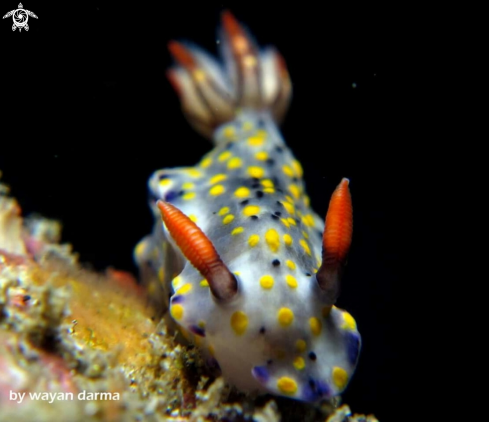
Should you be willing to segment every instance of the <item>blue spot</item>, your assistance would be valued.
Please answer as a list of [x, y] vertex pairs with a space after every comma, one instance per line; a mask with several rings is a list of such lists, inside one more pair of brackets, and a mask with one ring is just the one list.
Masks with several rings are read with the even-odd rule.
[[175, 191], [169, 191], [165, 196], [165, 201], [171, 201], [175, 199], [179, 196], [179, 193]]
[[206, 359], [206, 363], [209, 368], [214, 369], [220, 370], [220, 366], [218, 362], [215, 358], [211, 357], [210, 357]]
[[361, 342], [359, 334], [352, 332], [347, 332], [345, 335], [345, 340], [348, 359], [351, 365], [355, 365], [357, 361], [360, 349]]
[[261, 366], [255, 366], [252, 370], [252, 374], [261, 384], [265, 384], [267, 383], [269, 379], [269, 375], [268, 371], [265, 367]]
[[304, 401], [315, 402], [321, 399], [328, 398], [332, 397], [332, 392], [330, 388], [327, 383], [310, 378], [308, 384], [303, 387], [302, 392], [302, 397]]
[[192, 326], [188, 327], [191, 332], [199, 336], [204, 337], [205, 337], [205, 329], [202, 328], [195, 325], [190, 325]]
[[185, 300], [184, 299], [183, 295], [176, 295], [178, 296], [173, 296], [171, 300], [172, 305], [173, 304], [181, 303]]

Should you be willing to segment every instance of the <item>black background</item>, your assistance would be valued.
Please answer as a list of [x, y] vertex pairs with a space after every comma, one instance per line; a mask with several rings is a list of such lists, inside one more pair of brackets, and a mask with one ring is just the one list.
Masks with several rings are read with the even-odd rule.
[[[63, 240], [72, 244], [83, 262], [99, 270], [110, 266], [135, 272], [131, 252], [137, 241], [151, 230], [152, 222], [146, 202], [146, 179], [158, 168], [192, 165], [212, 146], [189, 127], [181, 114], [177, 98], [164, 75], [171, 62], [166, 46], [170, 39], [189, 39], [216, 53], [216, 29], [221, 11], [228, 8], [249, 27], [261, 45], [274, 44], [285, 57], [294, 85], [294, 100], [282, 128], [285, 139], [303, 165], [307, 187], [314, 209], [324, 216], [331, 193], [342, 177], [350, 177], [355, 221], [353, 245], [340, 303], [356, 317], [364, 343], [358, 370], [344, 398], [356, 412], [375, 413], [381, 421], [400, 420], [413, 414], [404, 412], [403, 402], [417, 392], [407, 387], [417, 375], [406, 370], [414, 357], [405, 337], [414, 298], [407, 273], [416, 253], [412, 248], [414, 234], [411, 220], [419, 213], [413, 191], [420, 186], [426, 136], [419, 136], [419, 121], [427, 118], [422, 104], [430, 99], [418, 97], [417, 85], [426, 63], [423, 56], [427, 50], [411, 42], [421, 23], [404, 17], [403, 8], [321, 4], [321, 10], [311, 2], [266, 3], [232, 2], [113, 3], [98, 1], [74, 7], [65, 3], [55, 7], [26, 1], [23, 6], [37, 14], [39, 19], [29, 18], [30, 32], [11, 32], [12, 19], [0, 20], [2, 87], [2, 132], [0, 136], [0, 169], [26, 214], [34, 212], [63, 221]], [[18, 0], [2, 3], [1, 15], [16, 7]]]

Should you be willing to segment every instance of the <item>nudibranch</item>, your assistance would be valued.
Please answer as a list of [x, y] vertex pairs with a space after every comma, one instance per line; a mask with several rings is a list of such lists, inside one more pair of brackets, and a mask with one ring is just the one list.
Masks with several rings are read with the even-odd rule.
[[348, 179], [344, 178], [333, 193], [325, 221], [311, 210], [304, 186], [302, 167], [286, 145], [277, 127], [290, 102], [292, 87], [284, 60], [274, 48], [259, 49], [247, 32], [229, 12], [223, 12], [220, 48], [224, 59], [224, 66], [198, 47], [172, 41], [168, 46], [176, 64], [167, 74], [180, 98], [183, 110], [188, 120], [201, 134], [212, 139], [214, 147], [195, 167], [157, 170], [149, 180], [150, 202], [155, 218], [154, 230], [136, 246], [135, 255], [144, 281], [169, 309], [169, 313], [185, 336], [196, 344], [208, 358], [218, 365], [226, 381], [243, 391], [271, 393], [313, 403], [341, 394], [355, 370], [361, 345], [361, 339], [354, 319], [349, 313], [334, 306], [352, 237], [352, 207]]

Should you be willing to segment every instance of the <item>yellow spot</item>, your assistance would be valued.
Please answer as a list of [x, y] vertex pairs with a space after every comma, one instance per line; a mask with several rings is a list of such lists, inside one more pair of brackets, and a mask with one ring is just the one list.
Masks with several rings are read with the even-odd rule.
[[286, 275], [286, 282], [288, 286], [295, 289], [298, 285], [296, 278], [291, 275]]
[[309, 246], [306, 241], [307, 240], [302, 239], [301, 238], [299, 242], [300, 244], [304, 250], [308, 255], [311, 255], [311, 252]]
[[223, 185], [214, 185], [209, 191], [210, 194], [214, 196], [217, 196], [223, 194], [225, 191], [225, 189]]
[[267, 135], [267, 131], [264, 129], [258, 129], [256, 132], [256, 136], [258, 137], [265, 138]]
[[227, 179], [227, 175], [223, 174], [216, 174], [216, 175], [212, 177], [209, 181], [209, 184], [212, 185], [216, 184], [217, 183]]
[[229, 213], [230, 209], [229, 207], [224, 207], [220, 209], [218, 213], [219, 216], [222, 216], [228, 213]]
[[206, 158], [205, 158], [201, 161], [200, 166], [203, 168], [208, 168], [212, 163], [212, 158], [208, 157]]
[[285, 174], [290, 177], [293, 177], [294, 175], [293, 171], [290, 166], [286, 165], [283, 165], [282, 169], [284, 173]]
[[342, 368], [338, 367], [333, 367], [332, 376], [333, 382], [339, 389], [343, 389], [346, 385], [348, 381], [348, 375], [346, 371]]
[[200, 286], [203, 287], [209, 287], [209, 284], [207, 280], [206, 279], [202, 279], [204, 280], [200, 281]]
[[280, 245], [280, 237], [278, 233], [275, 229], [270, 229], [266, 232], [265, 237], [266, 243], [267, 243], [272, 252], [276, 253], [279, 249]]
[[303, 201], [305, 206], [308, 207], [310, 206], [310, 200], [309, 196], [305, 195], [303, 197]]
[[357, 327], [355, 319], [348, 313], [347, 312], [343, 312], [343, 317], [344, 323], [342, 326], [343, 329], [356, 330]]
[[234, 137], [236, 133], [235, 128], [232, 126], [227, 126], [223, 131], [224, 136], [228, 138], [234, 138]]
[[296, 222], [293, 218], [289, 217], [288, 216], [287, 220], [290, 224], [295, 226], [296, 224]]
[[142, 257], [145, 251], [146, 247], [146, 242], [142, 241], [138, 243], [135, 249], [135, 253], [137, 257]]
[[248, 197], [250, 194], [250, 190], [246, 187], [239, 187], [234, 193], [235, 196], [241, 198]]
[[267, 160], [268, 156], [268, 153], [265, 151], [260, 151], [255, 154], [255, 159], [260, 160], [258, 161], [263, 161]]
[[274, 182], [269, 179], [263, 179], [262, 181], [261, 179], [261, 183], [264, 187], [269, 188], [273, 188], [274, 186]]
[[224, 151], [218, 156], [218, 160], [219, 162], [223, 162], [229, 159], [232, 155], [233, 154], [229, 151]]
[[186, 283], [176, 291], [176, 294], [180, 295], [184, 295], [189, 293], [192, 289], [192, 284], [188, 283]]
[[249, 55], [245, 55], [243, 58], [243, 62], [246, 67], [251, 68], [255, 67], [257, 64], [257, 60], [255, 56], [250, 54]]
[[299, 178], [303, 176], [303, 170], [301, 165], [298, 160], [293, 160], [291, 164], [294, 171], [297, 177], [299, 177]]
[[311, 317], [309, 320], [309, 326], [313, 335], [317, 336], [320, 335], [322, 329], [322, 325], [320, 320], [319, 319], [315, 317]]
[[202, 177], [202, 173], [200, 171], [193, 168], [189, 168], [185, 169], [186, 173], [192, 177], [197, 178], [198, 178]]
[[232, 230], [231, 235], [237, 235], [243, 232], [244, 230], [244, 228], [242, 227], [237, 227]]
[[244, 123], [243, 121], [242, 128], [243, 130], [248, 131], [252, 129], [253, 129], [254, 125], [253, 126], [253, 122], [249, 121], [245, 121]]
[[282, 203], [284, 207], [287, 211], [288, 213], [293, 215], [295, 213], [295, 209], [293, 205], [291, 203], [283, 201]]
[[237, 157], [233, 157], [228, 161], [227, 168], [230, 169], [234, 169], [239, 168], [242, 166], [242, 162], [241, 158]]
[[286, 327], [293, 323], [294, 317], [293, 311], [291, 309], [283, 307], [278, 312], [277, 317], [278, 321], [281, 326]]
[[182, 198], [185, 200], [190, 200], [194, 198], [195, 198], [196, 194], [195, 192], [188, 192], [184, 194]]
[[191, 182], [187, 182], [182, 184], [182, 189], [188, 189], [186, 190], [193, 189], [195, 188], [195, 184]]
[[275, 193], [275, 189], [273, 188], [265, 188], [264, 187], [263, 192], [271, 194]]
[[272, 276], [270, 275], [266, 275], [260, 278], [260, 284], [262, 288], [266, 289], [270, 289], [272, 288], [274, 284], [274, 280]]
[[258, 178], [262, 178], [264, 175], [264, 169], [260, 167], [256, 166], [252, 166], [248, 167], [248, 174], [252, 177]]
[[163, 282], [165, 273], [163, 267], [159, 267], [161, 268], [158, 271], [158, 278], [161, 282], [162, 280]]
[[211, 356], [214, 357], [215, 355], [215, 348], [211, 345], [209, 345], [208, 348], [208, 350]]
[[315, 223], [314, 218], [311, 214], [307, 214], [302, 217], [302, 221], [305, 225], [310, 227], [314, 227]]
[[247, 141], [250, 146], [259, 146], [263, 145], [264, 141], [264, 138], [259, 136], [251, 136], [253, 137], [249, 137]]
[[171, 307], [170, 311], [171, 315], [174, 319], [179, 320], [183, 317], [184, 311], [184, 309], [182, 305], [178, 304], [173, 304], [175, 305], [171, 305]]
[[254, 234], [249, 237], [248, 242], [250, 246], [250, 247], [254, 247], [258, 244], [259, 240], [259, 236], [258, 234]]
[[320, 267], [322, 262], [322, 258], [318, 255], [316, 253], [316, 262], [318, 267]]
[[256, 205], [247, 205], [243, 210], [243, 214], [246, 216], [250, 216], [255, 215], [260, 212], [260, 207]]
[[293, 204], [294, 202], [294, 200], [289, 195], [285, 195], [285, 197], [288, 202]]
[[277, 383], [277, 387], [282, 393], [291, 395], [295, 393], [297, 393], [296, 392], [298, 388], [296, 381], [289, 377], [282, 377], [278, 379]]
[[327, 318], [329, 315], [331, 311], [332, 307], [330, 306], [324, 306], [322, 309], [322, 316], [325, 318]]
[[246, 314], [241, 311], [237, 311], [232, 314], [230, 322], [231, 326], [234, 331], [238, 336], [244, 334], [247, 328], [248, 324], [248, 318]]
[[240, 276], [241, 272], [237, 271], [235, 271], [234, 274]]
[[197, 327], [204, 328], [205, 328], [206, 324], [205, 321], [201, 320], [200, 320], [197, 325], [199, 326]]
[[290, 228], [290, 225], [288, 221], [286, 220], [288, 219], [282, 218], [281, 217], [281, 222], [288, 228]]
[[201, 69], [195, 69], [192, 73], [194, 77], [198, 82], [202, 82], [205, 81], [206, 77], [206, 76], [205, 72]]
[[286, 265], [289, 269], [294, 270], [296, 269], [296, 265], [293, 261], [289, 260], [287, 260], [286, 263]]
[[169, 178], [165, 178], [165, 179], [160, 180], [159, 183], [160, 186], [167, 186], [171, 184], [172, 182], [173, 181]]
[[297, 200], [300, 196], [300, 189], [297, 185], [293, 184], [292, 184], [288, 186], [288, 189]]
[[178, 289], [180, 286], [182, 282], [182, 279], [179, 275], [172, 280], [172, 286], [174, 290]]
[[302, 235], [303, 235], [305, 239], [309, 239], [309, 235], [306, 231], [302, 231]]
[[305, 362], [303, 358], [301, 357], [296, 357], [293, 362], [294, 367], [298, 370], [301, 370], [305, 368]]
[[287, 246], [291, 246], [293, 243], [293, 238], [288, 234], [284, 234], [283, 237], [283, 239], [285, 243]]
[[306, 342], [304, 340], [300, 339], [296, 341], [295, 346], [297, 351], [301, 353], [305, 351], [307, 347]]
[[223, 220], [223, 224], [227, 225], [228, 224], [232, 222], [234, 220], [235, 216], [232, 214], [228, 214], [230, 215], [226, 215]]

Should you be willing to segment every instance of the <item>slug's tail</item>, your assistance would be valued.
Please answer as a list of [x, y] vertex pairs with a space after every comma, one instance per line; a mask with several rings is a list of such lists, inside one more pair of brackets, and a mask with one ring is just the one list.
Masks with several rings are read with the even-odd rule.
[[273, 47], [259, 50], [250, 36], [230, 12], [226, 11], [222, 15], [222, 25], [220, 47], [224, 63], [222, 64], [197, 47], [174, 41], [170, 42], [169, 49], [177, 64], [168, 71], [168, 77], [180, 98], [183, 111], [193, 127], [205, 136], [210, 138], [217, 127], [234, 118], [238, 110], [246, 109], [265, 110], [270, 112], [276, 121], [280, 121], [286, 112], [291, 99], [292, 87], [284, 59]]

